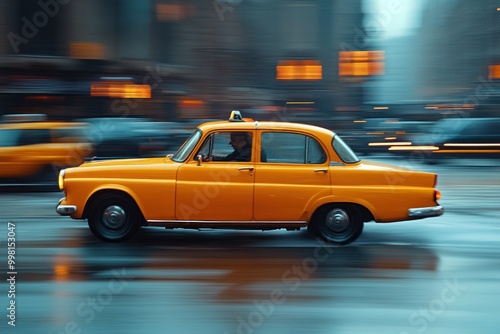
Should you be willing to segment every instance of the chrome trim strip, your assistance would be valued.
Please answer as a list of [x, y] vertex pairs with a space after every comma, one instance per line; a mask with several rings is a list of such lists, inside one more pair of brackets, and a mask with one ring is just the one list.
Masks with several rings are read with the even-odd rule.
[[297, 224], [295, 225], [303, 224], [307, 225], [307, 221], [250, 221], [218, 221], [198, 220], [147, 220], [148, 223], [185, 223], [208, 224], [214, 224], [214, 223], [223, 225], [226, 224], [284, 224]]
[[211, 229], [234, 229], [257, 230], [264, 230], [281, 229], [296, 230], [307, 226], [307, 221], [231, 221], [200, 221], [190, 220], [192, 221], [184, 220], [148, 220], [146, 225], [159, 227], [172, 228]]
[[65, 216], [70, 215], [76, 212], [77, 211], [77, 207], [74, 205], [58, 205], [56, 208], [56, 212], [60, 215]]
[[412, 208], [411, 207], [408, 211], [408, 216], [414, 218], [422, 218], [439, 216], [443, 214], [445, 209], [441, 206], [435, 206], [433, 207]]

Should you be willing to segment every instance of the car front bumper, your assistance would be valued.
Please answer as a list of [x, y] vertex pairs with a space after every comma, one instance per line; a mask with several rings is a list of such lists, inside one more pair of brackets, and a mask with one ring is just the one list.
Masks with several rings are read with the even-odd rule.
[[439, 216], [443, 214], [445, 209], [441, 206], [435, 206], [433, 207], [409, 208], [408, 212], [408, 216], [412, 218], [422, 218]]
[[76, 212], [77, 211], [77, 207], [75, 205], [71, 205], [61, 204], [65, 199], [66, 198], [62, 198], [56, 208], [56, 212], [60, 215], [64, 216], [68, 216]]

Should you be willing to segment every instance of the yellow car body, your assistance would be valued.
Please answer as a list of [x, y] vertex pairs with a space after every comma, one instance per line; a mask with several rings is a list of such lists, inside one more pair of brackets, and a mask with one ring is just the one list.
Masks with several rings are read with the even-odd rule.
[[50, 178], [56, 185], [58, 170], [72, 166], [77, 166], [83, 163], [85, 157], [92, 153], [92, 145], [83, 141], [77, 134], [85, 125], [81, 123], [57, 122], [21, 122], [0, 124], [0, 179], [4, 182], [10, 182], [21, 183], [33, 180], [38, 182], [40, 178]]
[[[437, 174], [416, 171], [400, 167], [359, 160], [333, 131], [311, 125], [282, 122], [242, 121], [213, 122], [202, 124], [174, 155], [160, 158], [128, 159], [90, 162], [62, 171], [59, 178], [61, 188], [66, 194], [55, 210], [62, 215], [68, 215], [75, 219], [88, 219], [91, 230], [99, 238], [106, 241], [122, 241], [132, 236], [140, 226], [159, 226], [173, 228], [203, 228], [272, 229], [285, 228], [291, 230], [306, 227], [327, 241], [338, 244], [349, 244], [360, 235], [364, 221], [393, 222], [442, 215], [443, 209], [437, 202], [440, 196], [436, 188]], [[218, 136], [243, 131], [251, 140], [251, 159], [247, 161], [205, 161], [201, 154], [217, 150]]]

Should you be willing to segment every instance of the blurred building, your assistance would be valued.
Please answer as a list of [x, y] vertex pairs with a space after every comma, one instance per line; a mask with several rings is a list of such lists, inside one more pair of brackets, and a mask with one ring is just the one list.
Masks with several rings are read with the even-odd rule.
[[421, 32], [419, 38], [419, 57], [421, 61], [421, 69], [418, 81], [421, 94], [430, 98], [457, 97], [465, 97], [482, 81], [492, 81], [498, 79], [490, 77], [489, 66], [500, 62], [500, 19], [499, 2], [494, 0], [485, 0], [480, 2], [469, 0], [442, 1], [428, 1], [424, 11]]
[[368, 85], [367, 101], [374, 106], [386, 106], [388, 111], [377, 113], [394, 117], [410, 115], [432, 119], [442, 118], [442, 112], [451, 113], [463, 111], [480, 116], [500, 116], [500, 32], [500, 3], [495, 0], [474, 1], [470, 0], [427, 0], [423, 2], [420, 27], [413, 33], [403, 37], [377, 40], [377, 46], [386, 52], [386, 71], [384, 76]]
[[107, 115], [140, 115], [166, 120], [181, 118], [225, 118], [229, 110], [237, 108], [254, 112], [265, 118], [277, 113], [308, 118], [333, 118], [361, 111], [364, 82], [372, 73], [367, 63], [372, 54], [357, 54], [365, 51], [362, 0], [212, 0], [105, 0], [0, 0], [0, 34], [8, 37], [0, 40], [0, 67], [2, 75], [0, 83], [0, 113], [44, 112], [53, 118], [74, 118]]

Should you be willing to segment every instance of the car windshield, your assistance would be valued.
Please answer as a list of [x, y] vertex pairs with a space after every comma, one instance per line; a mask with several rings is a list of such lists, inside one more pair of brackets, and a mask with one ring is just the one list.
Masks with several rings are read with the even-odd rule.
[[360, 161], [360, 160], [356, 155], [350, 148], [339, 136], [335, 135], [333, 139], [333, 147], [336, 152], [344, 163], [355, 163]]
[[17, 146], [19, 137], [20, 136], [20, 132], [19, 130], [9, 129], [2, 129], [4, 130], [0, 130], [0, 147], [4, 147]]
[[201, 137], [201, 132], [198, 128], [182, 145], [178, 150], [172, 157], [172, 160], [176, 162], [182, 162], [186, 160], [200, 139]]

